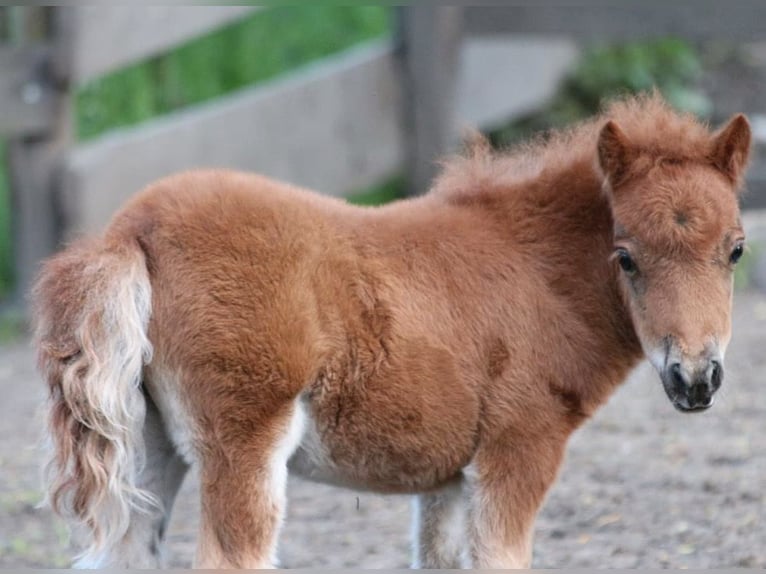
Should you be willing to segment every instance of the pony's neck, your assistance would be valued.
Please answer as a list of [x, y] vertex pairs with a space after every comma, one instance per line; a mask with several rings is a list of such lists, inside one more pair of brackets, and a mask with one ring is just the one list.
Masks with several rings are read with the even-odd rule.
[[608, 201], [602, 190], [602, 179], [591, 160], [580, 159], [545, 174], [522, 188], [504, 194], [506, 207], [504, 217], [527, 234], [536, 232], [533, 243], [539, 262], [539, 270], [552, 294], [568, 308], [568, 321], [560, 321], [566, 341], [561, 368], [563, 381], [595, 407], [604, 402], [641, 359], [643, 354], [619, 280], [619, 271], [610, 259], [613, 249], [613, 219]]

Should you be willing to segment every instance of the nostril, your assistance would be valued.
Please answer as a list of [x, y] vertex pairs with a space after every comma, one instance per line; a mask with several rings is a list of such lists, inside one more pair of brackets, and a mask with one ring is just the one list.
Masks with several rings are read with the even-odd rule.
[[711, 399], [711, 394], [707, 385], [703, 383], [696, 383], [691, 388], [689, 394], [690, 403], [694, 405], [705, 405], [709, 403]]
[[723, 374], [723, 370], [721, 364], [717, 361], [713, 360], [712, 362], [711, 381], [710, 379], [712, 389], [714, 392], [718, 390], [722, 384]]
[[674, 363], [670, 369], [672, 380], [677, 389], [680, 389], [684, 387], [685, 383], [680, 363]]

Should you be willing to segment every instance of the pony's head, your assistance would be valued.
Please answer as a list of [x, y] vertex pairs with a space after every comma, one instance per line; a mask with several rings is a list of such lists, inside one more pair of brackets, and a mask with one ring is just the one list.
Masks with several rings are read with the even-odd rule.
[[671, 114], [665, 108], [650, 128], [632, 129], [630, 117], [623, 130], [619, 115], [602, 126], [598, 138], [598, 160], [605, 177], [605, 189], [610, 201], [614, 224], [613, 260], [636, 333], [649, 360], [658, 371], [667, 394], [675, 407], [683, 412], [703, 410], [711, 406], [724, 377], [724, 354], [731, 335], [731, 310], [734, 267], [742, 255], [745, 239], [739, 216], [738, 193], [750, 146], [750, 127], [745, 117], [739, 114], [717, 133], [712, 134], [691, 119]]

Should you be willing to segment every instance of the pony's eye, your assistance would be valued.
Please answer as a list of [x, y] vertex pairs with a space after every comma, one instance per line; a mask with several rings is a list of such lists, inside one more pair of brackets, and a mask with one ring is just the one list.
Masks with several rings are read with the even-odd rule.
[[617, 259], [620, 266], [625, 273], [629, 275], [634, 275], [637, 269], [636, 265], [633, 259], [628, 252], [624, 249], [619, 249], [617, 252]]
[[740, 260], [743, 255], [744, 251], [744, 245], [742, 242], [738, 242], [734, 248], [730, 256], [730, 263], [735, 264]]

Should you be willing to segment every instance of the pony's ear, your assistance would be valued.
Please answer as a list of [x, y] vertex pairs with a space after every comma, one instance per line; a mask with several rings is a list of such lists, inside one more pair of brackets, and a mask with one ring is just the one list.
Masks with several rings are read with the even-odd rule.
[[712, 138], [711, 159], [712, 163], [734, 183], [738, 184], [749, 156], [751, 141], [751, 132], [748, 120], [742, 113], [735, 117]]
[[604, 125], [599, 134], [597, 147], [599, 163], [604, 174], [608, 179], [611, 186], [617, 185], [627, 173], [632, 157], [631, 145], [627, 137], [615, 122], [610, 120]]

